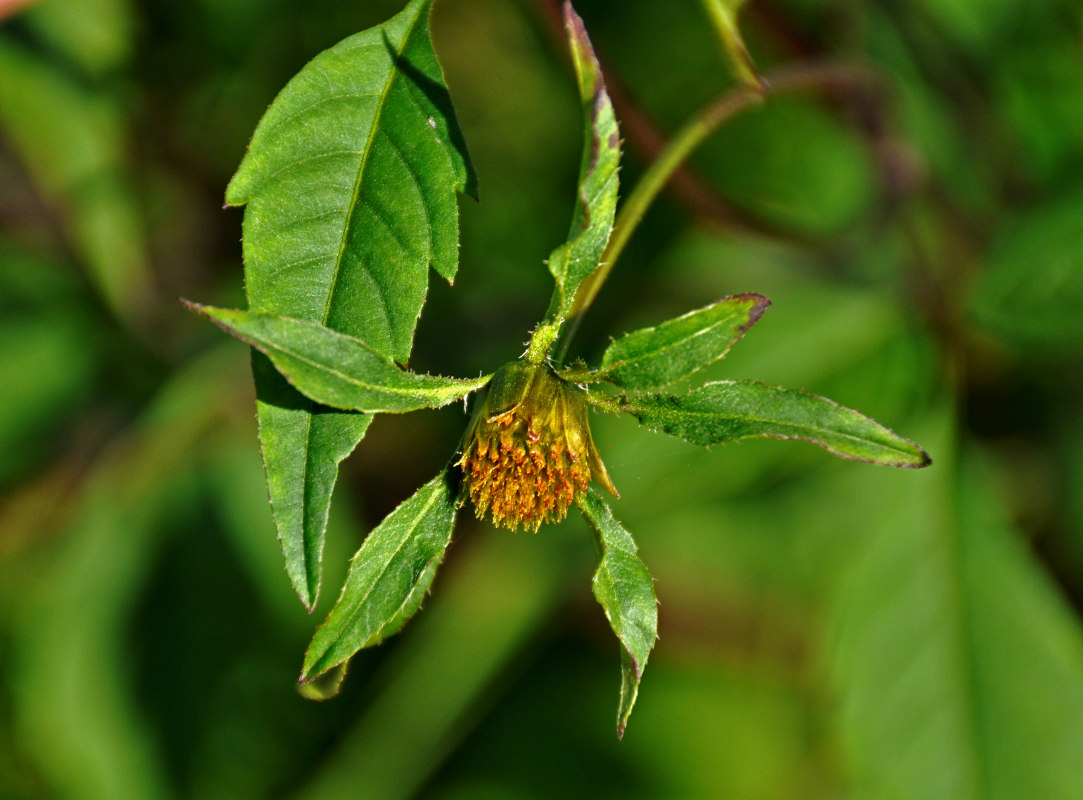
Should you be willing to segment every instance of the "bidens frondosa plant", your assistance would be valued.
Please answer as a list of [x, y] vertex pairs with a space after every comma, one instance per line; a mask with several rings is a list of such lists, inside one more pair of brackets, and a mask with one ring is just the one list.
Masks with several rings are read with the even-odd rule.
[[[622, 670], [617, 735], [623, 734], [658, 629], [654, 584], [631, 538], [591, 482], [617, 496], [589, 431], [588, 408], [634, 415], [644, 426], [704, 446], [753, 437], [811, 440], [841, 457], [915, 468], [930, 463], [923, 450], [872, 420], [822, 397], [750, 381], [714, 381], [677, 395], [660, 392], [722, 357], [761, 317], [770, 302], [758, 294], [739, 294], [612, 341], [598, 366], [560, 364], [574, 321], [588, 308], [620, 251], [610, 241], [616, 213], [620, 138], [611, 103], [582, 22], [566, 3], [565, 23], [583, 111], [584, 149], [569, 238], [548, 257], [555, 293], [522, 359], [474, 380], [424, 375], [405, 370], [431, 267], [449, 282], [456, 273], [458, 252], [457, 192], [474, 193], [475, 180], [428, 33], [429, 0], [413, 0], [399, 15], [322, 53], [294, 77], [268, 109], [226, 194], [228, 204], [244, 205], [245, 284], [249, 311], [190, 306], [252, 346], [260, 442], [272, 508], [289, 574], [302, 601], [311, 609], [318, 594], [325, 525], [338, 464], [362, 439], [373, 415], [438, 407], [476, 393], [471, 423], [449, 465], [372, 530], [351, 563], [341, 594], [306, 651], [300, 683], [340, 673], [352, 655], [398, 631], [420, 606], [451, 539], [457, 511], [464, 502], [499, 527], [537, 531], [542, 524], [560, 522], [574, 503], [592, 528], [600, 557], [592, 588], [621, 644]], [[625, 241], [643, 207], [632, 196], [636, 211], [617, 223], [616, 241]]]

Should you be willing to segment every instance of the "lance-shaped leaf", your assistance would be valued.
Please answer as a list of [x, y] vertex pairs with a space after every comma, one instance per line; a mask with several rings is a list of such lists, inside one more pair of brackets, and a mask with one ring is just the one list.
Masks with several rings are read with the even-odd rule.
[[683, 379], [724, 356], [732, 346], [761, 316], [771, 302], [760, 294], [743, 294], [725, 298], [713, 304], [668, 321], [656, 327], [642, 329], [625, 335], [613, 342], [604, 353], [601, 368], [591, 377], [595, 380], [607, 380], [627, 389], [636, 390], [658, 388]]
[[657, 603], [652, 577], [638, 555], [636, 545], [630, 533], [617, 521], [608, 506], [592, 488], [577, 499], [577, 503], [593, 531], [600, 556], [600, 562], [593, 578], [593, 591], [621, 645], [622, 678], [617, 720], [617, 736], [622, 737], [637, 696], [639, 684], [651, 650], [657, 636]]
[[398, 632], [418, 609], [449, 544], [454, 524], [457, 491], [448, 472], [444, 471], [396, 508], [368, 536], [353, 558], [340, 596], [324, 622], [317, 630], [305, 656], [301, 682], [306, 682], [346, 661], [360, 649], [377, 644], [387, 637]]
[[709, 383], [681, 397], [652, 395], [619, 402], [620, 409], [633, 415], [649, 428], [678, 436], [694, 444], [705, 446], [756, 437], [805, 440], [820, 445], [839, 457], [898, 467], [924, 467], [931, 463], [929, 456], [917, 445], [862, 414], [818, 395], [769, 385], [755, 381], [739, 380]]
[[[450, 281], [456, 272], [458, 255], [457, 191], [475, 194], [473, 174], [429, 34], [430, 0], [415, 0], [384, 24], [348, 38], [314, 58], [283, 89], [260, 121], [244, 160], [226, 191], [227, 204], [246, 205], [243, 236], [246, 287], [250, 309], [312, 321], [361, 339], [378, 352], [406, 364], [427, 288], [429, 265]], [[362, 438], [369, 421], [354, 414], [330, 413], [294, 392], [261, 357], [254, 360], [260, 437], [274, 516], [294, 587], [310, 609], [317, 598], [324, 531], [338, 464]]]
[[334, 408], [371, 412], [402, 412], [439, 407], [460, 399], [485, 385], [491, 376], [471, 380], [416, 374], [402, 369], [391, 359], [375, 351], [361, 340], [313, 323], [272, 314], [209, 307], [187, 302], [190, 308], [215, 322], [225, 330], [265, 354], [292, 385], [310, 399]]
[[613, 227], [618, 191], [618, 170], [620, 155], [620, 139], [612, 104], [606, 90], [600, 67], [581, 19], [567, 1], [564, 5], [565, 27], [577, 76], [585, 127], [585, 137], [578, 186], [578, 196], [567, 241], [550, 255], [548, 266], [557, 283], [549, 318], [562, 322], [571, 310], [579, 284], [597, 268]]

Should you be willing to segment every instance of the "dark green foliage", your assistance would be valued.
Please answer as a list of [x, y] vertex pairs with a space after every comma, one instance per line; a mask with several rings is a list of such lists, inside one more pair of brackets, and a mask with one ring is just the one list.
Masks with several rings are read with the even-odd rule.
[[[364, 340], [369, 347], [403, 364], [409, 358], [416, 326], [427, 291], [429, 265], [451, 282], [458, 264], [457, 191], [473, 190], [473, 176], [427, 29], [432, 0], [415, 0], [386, 24], [355, 35], [316, 57], [285, 87], [261, 119], [244, 160], [226, 191], [227, 204], [246, 206], [244, 222], [245, 286], [250, 309], [306, 320]], [[315, 604], [327, 511], [340, 462], [359, 442], [369, 424], [356, 416], [323, 413], [300, 396], [290, 401], [288, 391], [256, 364], [260, 440], [280, 538], [295, 587], [306, 607]]]
[[[432, 9], [403, 0], [164, 3], [159, 0], [45, 0], [4, 6], [0, 38], [0, 375], [0, 796], [16, 798], [643, 798], [674, 797], [1076, 800], [1083, 795], [1083, 536], [1079, 246], [1083, 166], [1083, 57], [1075, 2], [820, 4], [806, 0], [577, 3], [601, 59], [619, 134], [621, 201], [611, 217], [613, 181], [590, 169], [619, 155], [594, 123], [599, 82], [583, 36], [573, 36], [574, 75], [551, 0], [439, 2]], [[457, 444], [471, 417], [459, 403], [412, 416], [337, 410], [300, 393], [274, 364], [178, 306], [177, 295], [206, 301], [239, 328], [252, 323], [286, 336], [278, 363], [323, 400], [395, 396], [434, 405], [483, 382], [432, 376], [487, 374], [523, 353], [526, 332], [541, 318], [535, 353], [594, 398], [593, 435], [620, 500], [584, 494], [565, 523], [528, 534], [494, 530], [455, 505]], [[335, 82], [389, 78], [388, 100], [416, 100], [437, 113], [385, 105], [380, 120], [411, 131], [441, 212], [431, 233], [408, 202], [392, 202], [404, 247], [360, 203], [349, 216], [350, 278], [328, 319], [268, 304], [326, 300], [325, 285], [305, 299], [264, 273], [242, 279], [242, 248], [261, 265], [322, 239], [316, 213], [349, 206], [353, 184], [325, 157], [273, 207], [257, 198], [271, 159], [314, 153], [340, 133], [348, 150], [366, 147], [361, 102], [327, 100], [285, 138], [265, 127], [246, 161], [244, 146], [281, 87], [319, 91], [310, 78], [363, 29], [389, 35]], [[707, 135], [654, 199], [617, 259], [597, 249], [632, 229], [620, 221], [662, 145], [678, 140], [689, 121], [739, 98], [739, 112]], [[890, 424], [936, 457], [930, 470], [874, 470], [803, 445], [757, 441], [763, 434], [815, 438], [839, 451], [919, 463], [922, 453], [862, 415], [813, 398], [811, 391]], [[394, 324], [360, 307], [366, 253], [380, 277], [403, 277]], [[754, 291], [772, 299], [771, 312], [730, 348], [759, 305], [704, 304]], [[723, 448], [652, 433], [628, 418], [629, 410], [702, 443], [758, 432]], [[412, 184], [388, 169], [359, 196], [385, 199]], [[221, 210], [222, 189], [241, 162], [246, 209]], [[615, 648], [622, 654], [618, 725], [637, 717], [618, 745], [612, 734]], [[327, 670], [299, 687], [300, 656], [323, 618], [307, 667]], [[474, 192], [464, 139], [481, 176], [483, 203], [456, 196]], [[264, 427], [259, 457], [250, 365]], [[439, 498], [408, 535], [422, 497]], [[383, 556], [349, 562], [358, 547]]]

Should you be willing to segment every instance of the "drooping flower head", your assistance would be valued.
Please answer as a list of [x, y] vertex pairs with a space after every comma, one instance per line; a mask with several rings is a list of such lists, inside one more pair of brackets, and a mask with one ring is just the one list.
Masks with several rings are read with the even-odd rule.
[[489, 513], [495, 525], [517, 530], [519, 525], [536, 532], [542, 523], [561, 521], [577, 495], [585, 492], [592, 478], [614, 495], [618, 497], [592, 440], [587, 415], [587, 406], [582, 389], [557, 377], [547, 365], [513, 361], [497, 371], [484, 395], [478, 398], [475, 413], [463, 443], [463, 454], [458, 464], [462, 467], [464, 483], [479, 520]]

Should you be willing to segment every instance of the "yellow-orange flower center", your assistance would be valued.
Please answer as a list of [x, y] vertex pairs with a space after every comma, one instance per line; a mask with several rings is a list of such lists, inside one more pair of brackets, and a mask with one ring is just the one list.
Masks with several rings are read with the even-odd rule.
[[479, 520], [489, 513], [495, 525], [515, 530], [520, 526], [535, 531], [544, 523], [561, 521], [577, 495], [586, 491], [592, 477], [616, 495], [592, 441], [587, 420], [586, 404], [580, 389], [561, 380], [547, 367], [514, 362], [498, 371], [480, 403], [464, 444], [461, 461], [464, 483]]

